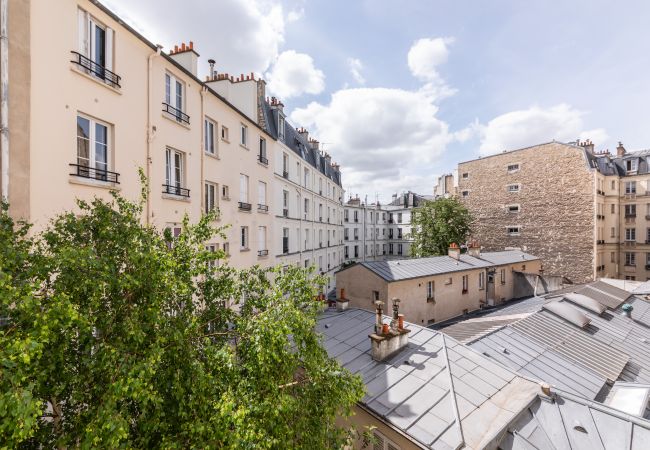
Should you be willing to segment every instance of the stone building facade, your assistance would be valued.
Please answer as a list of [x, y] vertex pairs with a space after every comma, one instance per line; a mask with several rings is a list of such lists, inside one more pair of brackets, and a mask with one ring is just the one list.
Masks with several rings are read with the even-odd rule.
[[542, 258], [545, 273], [564, 276], [575, 282], [583, 282], [596, 277], [596, 181], [598, 173], [592, 146], [551, 142], [460, 163], [458, 167], [458, 196], [475, 217], [473, 234], [487, 251], [517, 248]]

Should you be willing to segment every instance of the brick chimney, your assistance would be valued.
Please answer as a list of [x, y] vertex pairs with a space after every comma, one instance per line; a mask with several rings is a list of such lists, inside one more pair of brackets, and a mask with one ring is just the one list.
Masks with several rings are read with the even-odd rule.
[[451, 243], [448, 250], [448, 256], [456, 260], [460, 259], [461, 250], [457, 243]]
[[170, 51], [169, 56], [177, 63], [196, 77], [197, 75], [198, 57], [200, 56], [194, 49], [192, 40], [188, 44], [182, 43], [180, 46], [176, 45], [173, 50]]
[[390, 325], [384, 323], [383, 313], [382, 308], [383, 302], [379, 301], [375, 301], [376, 309], [376, 315], [375, 332], [369, 336], [371, 340], [371, 355], [374, 360], [381, 361], [388, 359], [408, 346], [408, 337], [409, 329], [404, 328], [404, 316], [399, 313], [399, 306], [400, 300], [394, 297], [393, 302], [393, 316]]
[[594, 154], [594, 145], [592, 141], [588, 139], [583, 142], [580, 142], [578, 139], [578, 144], [582, 147], [589, 153], [592, 155]]
[[476, 258], [480, 258], [481, 253], [480, 251], [481, 247], [477, 241], [471, 241], [468, 247], [468, 251], [467, 253], [468, 255]]
[[624, 156], [626, 154], [626, 150], [623, 145], [619, 140], [617, 148], [617, 156], [620, 157]]

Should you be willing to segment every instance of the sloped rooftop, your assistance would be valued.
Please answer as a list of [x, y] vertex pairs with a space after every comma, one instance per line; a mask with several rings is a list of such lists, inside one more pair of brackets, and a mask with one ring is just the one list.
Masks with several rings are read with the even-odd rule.
[[442, 256], [383, 261], [377, 261], [363, 262], [359, 264], [374, 272], [385, 280], [390, 282], [441, 274], [495, 266], [537, 260], [537, 257], [520, 251], [482, 252], [480, 257], [473, 257], [463, 253], [458, 260], [449, 256]]

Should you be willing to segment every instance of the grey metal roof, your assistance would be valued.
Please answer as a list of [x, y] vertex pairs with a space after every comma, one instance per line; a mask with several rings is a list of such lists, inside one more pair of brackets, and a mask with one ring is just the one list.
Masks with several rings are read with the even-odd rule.
[[647, 281], [642, 283], [634, 289], [632, 291], [633, 294], [639, 294], [637, 295], [646, 294], [650, 294], [650, 281]]
[[558, 391], [548, 400], [540, 397], [523, 412], [511, 426], [503, 440], [498, 444], [502, 450], [519, 449], [537, 449], [541, 450], [578, 449], [599, 450], [603, 449], [622, 450], [640, 450], [650, 448], [650, 421], [631, 416], [595, 402], [589, 401], [567, 392]]
[[491, 317], [483, 317], [471, 319], [456, 323], [450, 326], [440, 329], [443, 333], [455, 339], [464, 344], [468, 344], [500, 329], [507, 325], [523, 318], [528, 314], [517, 314], [515, 315], [507, 315]]
[[502, 364], [522, 374], [591, 399], [595, 399], [608, 380], [603, 376], [569, 358], [517, 331], [512, 327], [505, 327], [497, 331], [482, 337], [468, 344], [476, 350]]
[[463, 253], [458, 260], [446, 255], [426, 258], [416, 258], [396, 260], [363, 262], [359, 263], [387, 281], [395, 281], [467, 270], [479, 268], [485, 268], [500, 265], [537, 260], [537, 257], [520, 251], [504, 251], [497, 252], [482, 253], [479, 259]]
[[[602, 284], [600, 285], [593, 283], [582, 288], [575, 292], [579, 294], [585, 295], [597, 301], [603, 305], [611, 309], [617, 309], [630, 295], [629, 293], [620, 290], [612, 286], [609, 286], [609, 291], [603, 290], [603, 286], [607, 284], [600, 282], [596, 282]], [[624, 292], [627, 295], [616, 294], [618, 295], [612, 293], [613, 290]]]
[[[537, 384], [527, 380], [441, 333], [411, 324], [406, 324], [411, 330], [408, 347], [389, 360], [382, 362], [371, 360], [369, 335], [374, 327], [374, 313], [362, 310], [350, 309], [342, 312], [327, 311], [319, 318], [317, 329], [324, 337], [324, 345], [330, 356], [335, 358], [350, 371], [360, 375], [366, 384], [367, 393], [361, 404], [385, 421], [408, 435], [423, 448], [457, 448], [464, 442], [468, 448], [482, 448], [502, 435], [509, 424], [521, 410], [534, 401], [539, 389]], [[457, 408], [460, 424], [456, 421], [454, 412]]]

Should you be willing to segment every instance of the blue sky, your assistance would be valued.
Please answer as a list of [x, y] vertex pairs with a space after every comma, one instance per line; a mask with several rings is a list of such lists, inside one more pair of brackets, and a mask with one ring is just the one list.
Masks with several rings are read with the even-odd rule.
[[614, 150], [619, 139], [630, 150], [650, 147], [650, 90], [648, 84], [650, 69], [650, 1], [492, 1], [278, 0], [184, 0], [182, 9], [172, 0], [106, 0], [106, 4], [155, 42], [168, 49], [178, 42], [193, 40], [203, 60], [201, 71], [205, 74], [210, 56], [217, 61], [217, 70], [238, 73], [258, 72], [268, 80], [268, 92], [281, 98], [295, 126], [305, 125], [342, 167], [344, 186], [349, 193], [389, 200], [391, 192], [410, 189], [430, 195], [436, 176], [452, 170], [459, 161], [552, 140], [593, 139], [598, 150]]

